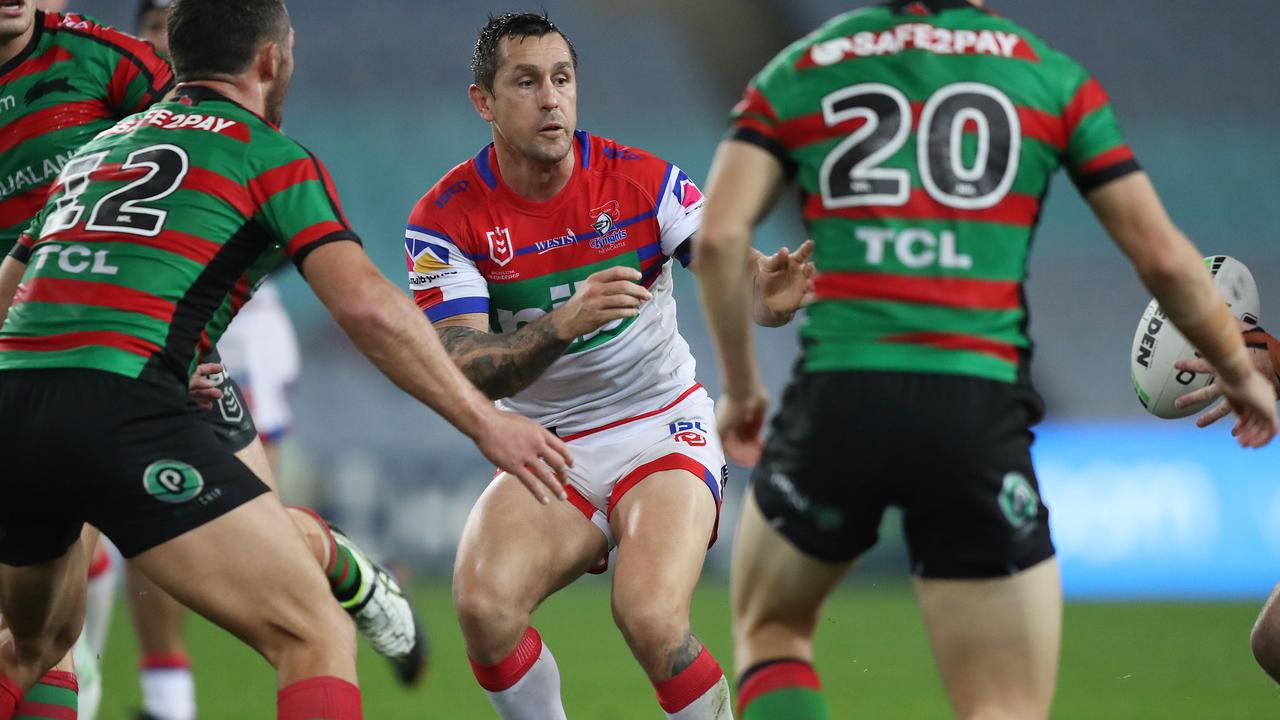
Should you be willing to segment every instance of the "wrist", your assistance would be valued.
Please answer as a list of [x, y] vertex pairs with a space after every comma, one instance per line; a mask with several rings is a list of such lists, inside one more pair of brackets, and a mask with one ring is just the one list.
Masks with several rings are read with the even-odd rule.
[[549, 323], [554, 337], [559, 341], [563, 343], [571, 343], [579, 335], [570, 328], [566, 317], [567, 313], [564, 305], [553, 310], [545, 316], [545, 321]]

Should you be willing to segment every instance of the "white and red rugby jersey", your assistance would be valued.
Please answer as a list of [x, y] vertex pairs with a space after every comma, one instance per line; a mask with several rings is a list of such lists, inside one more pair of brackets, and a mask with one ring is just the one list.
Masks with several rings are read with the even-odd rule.
[[688, 264], [693, 243], [685, 243], [699, 229], [703, 204], [701, 192], [680, 168], [643, 151], [580, 131], [574, 134], [575, 170], [566, 187], [548, 202], [531, 202], [515, 194], [503, 181], [492, 144], [451, 171], [420, 200], [411, 214], [405, 237], [410, 287], [418, 304], [433, 322], [464, 313], [487, 313], [492, 332], [512, 332], [561, 305], [590, 274], [618, 265], [637, 268], [653, 297], [635, 318], [614, 322], [573, 342], [567, 352], [527, 389], [498, 405], [524, 415], [565, 435], [591, 429], [664, 407], [695, 384], [695, 361], [678, 331], [670, 259]]

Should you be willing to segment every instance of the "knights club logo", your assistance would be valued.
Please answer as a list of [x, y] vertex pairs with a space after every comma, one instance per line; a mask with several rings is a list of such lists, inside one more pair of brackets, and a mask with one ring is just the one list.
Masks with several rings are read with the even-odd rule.
[[590, 212], [593, 228], [598, 232], [600, 236], [608, 236], [615, 228], [616, 224], [620, 217], [619, 205], [617, 201], [611, 201], [600, 207], [595, 209]]
[[509, 229], [504, 227], [496, 227], [491, 231], [487, 231], [490, 258], [499, 266], [506, 266], [514, 259], [515, 253]]

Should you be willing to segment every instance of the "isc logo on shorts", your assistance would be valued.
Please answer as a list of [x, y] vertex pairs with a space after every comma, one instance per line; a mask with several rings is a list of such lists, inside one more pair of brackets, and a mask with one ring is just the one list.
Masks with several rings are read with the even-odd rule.
[[707, 430], [700, 421], [681, 419], [670, 423], [668, 427], [669, 433], [676, 442], [684, 443], [692, 447], [703, 447], [707, 445]]

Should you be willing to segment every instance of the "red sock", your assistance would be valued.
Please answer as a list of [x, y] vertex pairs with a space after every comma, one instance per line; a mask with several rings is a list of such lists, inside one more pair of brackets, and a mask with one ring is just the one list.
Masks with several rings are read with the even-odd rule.
[[534, 666], [542, 651], [543, 643], [535, 628], [529, 627], [511, 654], [496, 664], [488, 666], [478, 664], [475, 660], [470, 660], [473, 671], [480, 685], [486, 690], [492, 692], [501, 692], [514, 686]]
[[360, 691], [356, 685], [335, 677], [315, 677], [293, 683], [278, 692], [278, 720], [362, 720]]
[[20, 687], [5, 675], [0, 674], [0, 720], [11, 720], [13, 717], [18, 705], [21, 701], [23, 693]]
[[709, 651], [704, 647], [702, 651], [690, 666], [670, 679], [656, 683], [655, 687], [659, 703], [665, 712], [671, 714], [679, 712], [705, 694], [725, 675]]
[[142, 656], [140, 666], [143, 671], [154, 670], [191, 670], [190, 660], [187, 654], [183, 652], [178, 653], [147, 653]]

